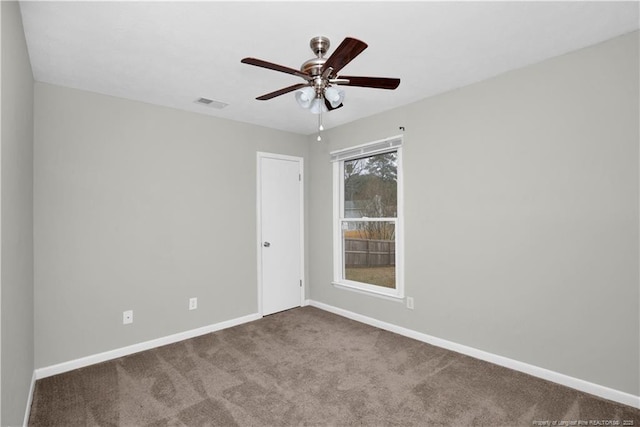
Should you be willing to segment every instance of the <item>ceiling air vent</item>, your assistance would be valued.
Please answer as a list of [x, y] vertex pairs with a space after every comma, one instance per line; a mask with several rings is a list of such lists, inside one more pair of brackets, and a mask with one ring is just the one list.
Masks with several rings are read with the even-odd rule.
[[204, 105], [212, 108], [221, 109], [225, 108], [229, 104], [218, 101], [206, 98], [201, 97], [196, 100], [195, 103]]

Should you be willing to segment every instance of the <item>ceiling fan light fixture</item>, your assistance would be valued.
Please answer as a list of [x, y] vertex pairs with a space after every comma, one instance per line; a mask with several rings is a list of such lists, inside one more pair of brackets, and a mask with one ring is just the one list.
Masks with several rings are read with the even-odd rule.
[[319, 114], [329, 111], [324, 103], [324, 99], [321, 97], [317, 97], [315, 98], [314, 98], [311, 104], [310, 111], [313, 114]]
[[295, 94], [295, 98], [298, 104], [303, 108], [308, 109], [312, 107], [312, 103], [315, 99], [315, 91], [312, 87], [308, 86], [303, 88], [296, 91]]
[[326, 87], [324, 96], [333, 108], [337, 108], [344, 100], [345, 94], [344, 90], [339, 89], [332, 87]]

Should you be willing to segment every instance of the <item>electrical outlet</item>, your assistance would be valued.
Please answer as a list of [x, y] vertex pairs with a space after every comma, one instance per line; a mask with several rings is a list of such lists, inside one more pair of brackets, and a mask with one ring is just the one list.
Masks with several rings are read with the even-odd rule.
[[412, 297], [407, 297], [406, 300], [406, 305], [408, 309], [414, 309], [414, 298]]
[[194, 297], [189, 299], [189, 310], [193, 310], [197, 309], [197, 297]]
[[128, 310], [123, 312], [123, 324], [129, 324], [133, 323], [133, 310]]

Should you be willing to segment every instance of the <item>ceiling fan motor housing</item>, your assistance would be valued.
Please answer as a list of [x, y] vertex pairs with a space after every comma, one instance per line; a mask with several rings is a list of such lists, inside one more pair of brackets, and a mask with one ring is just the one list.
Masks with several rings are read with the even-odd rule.
[[323, 66], [327, 59], [318, 57], [314, 58], [308, 60], [303, 63], [300, 69], [303, 73], [308, 74], [313, 77], [321, 75]]

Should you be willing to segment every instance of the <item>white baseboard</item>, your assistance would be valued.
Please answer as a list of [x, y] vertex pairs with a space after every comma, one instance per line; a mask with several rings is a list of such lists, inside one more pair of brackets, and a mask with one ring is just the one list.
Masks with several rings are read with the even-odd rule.
[[35, 386], [36, 378], [36, 374], [34, 370], [32, 377], [28, 396], [28, 398], [23, 423], [23, 427], [27, 427], [30, 415], [31, 406], [32, 406], [33, 397]]
[[430, 344], [466, 355], [540, 378], [600, 397], [640, 409], [640, 397], [624, 392], [565, 375], [560, 373], [474, 348], [435, 337], [346, 310], [313, 300], [307, 300], [308, 305], [354, 320]]
[[258, 312], [245, 316], [203, 327], [155, 339], [136, 344], [73, 360], [46, 367], [36, 369], [34, 373], [35, 379], [40, 379], [110, 360], [147, 350], [174, 343], [188, 339], [260, 319], [262, 317]]

